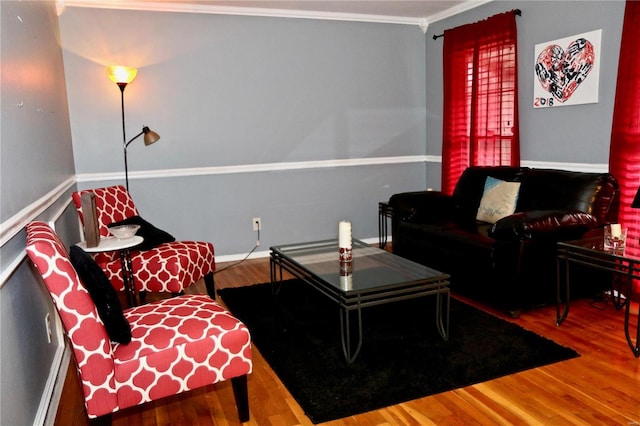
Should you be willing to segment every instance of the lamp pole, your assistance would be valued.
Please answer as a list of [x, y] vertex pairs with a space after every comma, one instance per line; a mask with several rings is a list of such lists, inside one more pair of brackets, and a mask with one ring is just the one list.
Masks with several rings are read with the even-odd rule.
[[129, 190], [128, 181], [128, 171], [127, 148], [130, 143], [143, 134], [145, 135], [144, 140], [145, 145], [149, 145], [160, 139], [160, 136], [156, 133], [152, 131], [146, 126], [143, 127], [142, 131], [133, 138], [127, 142], [125, 123], [124, 98], [124, 91], [128, 83], [134, 80], [137, 74], [137, 69], [135, 68], [122, 66], [107, 66], [106, 71], [109, 79], [117, 84], [121, 92], [121, 106], [122, 122], [123, 148], [125, 172], [125, 180], [127, 192]]
[[128, 174], [127, 151], [127, 147], [125, 123], [124, 100], [124, 91], [127, 85], [127, 82], [118, 82], [117, 84], [120, 89], [121, 93], [121, 106], [122, 122], [123, 144], [124, 155], [125, 177], [126, 189], [129, 190], [128, 183]]

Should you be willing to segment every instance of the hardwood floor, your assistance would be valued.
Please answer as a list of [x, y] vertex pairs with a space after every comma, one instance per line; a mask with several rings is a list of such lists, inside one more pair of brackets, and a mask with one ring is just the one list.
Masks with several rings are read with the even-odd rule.
[[[624, 337], [623, 312], [615, 310], [611, 304], [596, 306], [588, 299], [571, 303], [571, 311], [566, 321], [559, 327], [555, 325], [555, 305], [525, 312], [516, 320], [490, 309], [484, 309], [563, 345], [570, 346], [582, 355], [578, 358], [531, 370], [452, 391], [410, 401], [383, 409], [327, 423], [327, 425], [471, 425], [516, 424], [539, 425], [640, 425], [640, 360], [633, 356]], [[239, 424], [230, 383], [226, 382], [113, 414], [113, 426], [150, 425], [232, 425]], [[247, 425], [311, 425], [310, 421], [254, 346], [253, 351], [254, 369], [248, 380], [251, 418]], [[265, 258], [247, 261], [217, 274], [215, 279], [217, 289], [269, 281], [269, 261]], [[60, 425], [87, 425], [81, 393], [74, 369], [70, 368], [55, 422]], [[632, 326], [637, 325], [638, 305], [633, 304]], [[204, 285], [199, 282], [194, 291], [205, 293]], [[219, 263], [218, 270], [227, 266]]]

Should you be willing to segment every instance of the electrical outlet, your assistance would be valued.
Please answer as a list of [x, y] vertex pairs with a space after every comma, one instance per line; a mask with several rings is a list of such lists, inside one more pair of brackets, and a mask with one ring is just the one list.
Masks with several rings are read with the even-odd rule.
[[261, 218], [257, 217], [252, 219], [252, 223], [253, 231], [258, 231], [262, 230], [262, 225]]
[[52, 335], [51, 320], [50, 315], [48, 312], [45, 316], [45, 324], [47, 336], [48, 343], [51, 343], [52, 339]]

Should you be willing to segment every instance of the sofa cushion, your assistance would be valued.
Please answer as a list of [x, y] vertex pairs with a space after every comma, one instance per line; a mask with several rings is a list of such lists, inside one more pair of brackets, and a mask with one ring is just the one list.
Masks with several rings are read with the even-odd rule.
[[593, 215], [579, 211], [569, 210], [536, 210], [527, 212], [520, 212], [501, 219], [492, 226], [489, 232], [489, 236], [501, 240], [517, 240], [539, 238], [551, 238], [555, 240], [570, 239], [578, 238], [586, 231], [594, 228], [598, 226], [598, 221]]
[[551, 210], [573, 210], [594, 214], [600, 223], [605, 223], [607, 211], [611, 208], [612, 197], [617, 191], [617, 184], [608, 173], [590, 173], [551, 169], [532, 169], [522, 176], [522, 185], [516, 211]]
[[452, 195], [452, 202], [454, 205], [455, 215], [454, 219], [461, 222], [474, 222], [476, 217], [481, 198], [483, 194], [486, 177], [490, 176], [494, 178], [506, 181], [520, 181], [523, 173], [529, 169], [522, 167], [517, 167], [499, 166], [495, 167], [483, 166], [474, 166], [466, 169], [462, 174], [456, 186]]
[[508, 182], [488, 176], [485, 182], [484, 191], [477, 212], [476, 219], [480, 221], [491, 223], [495, 223], [500, 219], [514, 213], [518, 197], [520, 186], [520, 182]]

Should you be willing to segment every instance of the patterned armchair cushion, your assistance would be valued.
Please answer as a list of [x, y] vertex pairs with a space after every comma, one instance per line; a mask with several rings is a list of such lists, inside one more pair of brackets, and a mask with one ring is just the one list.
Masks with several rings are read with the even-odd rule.
[[70, 249], [70, 259], [82, 282], [89, 293], [96, 306], [98, 313], [104, 324], [108, 335], [112, 341], [126, 344], [131, 341], [131, 328], [124, 316], [121, 304], [118, 295], [104, 272], [86, 252], [79, 247], [74, 245]]
[[121, 225], [139, 225], [140, 227], [136, 233], [136, 235], [143, 237], [144, 241], [140, 245], [136, 246], [136, 250], [149, 250], [158, 246], [163, 243], [174, 242], [175, 238], [170, 234], [156, 227], [139, 216], [136, 215], [120, 221], [114, 222], [108, 225], [109, 228]]
[[[214, 260], [214, 254], [213, 245], [205, 242], [187, 241], [178, 241], [162, 244], [154, 249], [146, 251], [131, 251], [132, 267], [136, 289], [140, 291], [180, 293], [190, 284], [195, 282], [213, 270]], [[119, 257], [103, 263], [97, 255], [95, 260], [105, 273], [116, 290], [123, 291], [125, 287], [122, 278], [122, 267]]]
[[191, 389], [251, 373], [252, 369], [250, 333], [246, 327], [215, 301], [204, 295], [184, 295], [125, 310], [125, 316], [132, 326], [132, 341], [128, 345], [114, 344], [115, 376], [118, 388], [118, 400], [121, 408], [142, 403]]
[[108, 225], [114, 222], [121, 221], [133, 216], [139, 216], [139, 213], [130, 195], [123, 185], [119, 185], [74, 192], [72, 196], [76, 209], [78, 215], [82, 223], [84, 223], [84, 218], [82, 210], [81, 196], [85, 193], [94, 192], [96, 199], [96, 209], [99, 225], [100, 236], [105, 237], [109, 236]]

